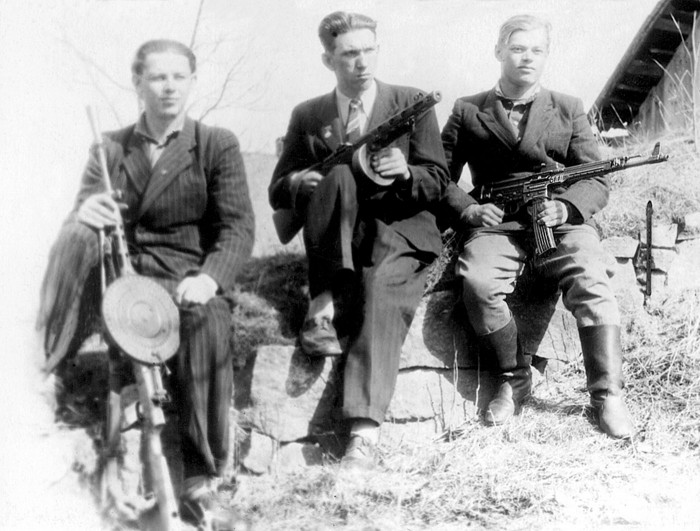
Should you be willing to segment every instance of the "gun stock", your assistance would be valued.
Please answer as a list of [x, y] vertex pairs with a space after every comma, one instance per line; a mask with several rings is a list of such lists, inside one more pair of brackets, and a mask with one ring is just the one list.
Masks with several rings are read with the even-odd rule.
[[[326, 158], [308, 169], [310, 171], [315, 171], [325, 174], [333, 167], [339, 164], [353, 164], [353, 157], [357, 157], [358, 153], [373, 152], [387, 146], [401, 136], [411, 131], [419, 117], [429, 110], [442, 99], [440, 92], [434, 91], [427, 94], [417, 93], [415, 102], [403, 110], [388, 119], [374, 129], [364, 134], [354, 144], [344, 144]], [[280, 242], [285, 245], [294, 238], [304, 225], [305, 213], [294, 208], [289, 209], [278, 209], [273, 212], [273, 223]], [[382, 187], [392, 183], [374, 175], [367, 169], [367, 165], [360, 164], [361, 168], [369, 178]]]

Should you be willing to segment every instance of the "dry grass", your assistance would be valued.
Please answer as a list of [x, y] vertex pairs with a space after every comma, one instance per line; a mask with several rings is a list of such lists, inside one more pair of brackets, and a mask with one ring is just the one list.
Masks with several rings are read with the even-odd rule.
[[310, 529], [384, 530], [425, 529], [597, 529], [624, 524], [634, 529], [695, 529], [699, 510], [691, 502], [700, 492], [696, 479], [700, 469], [700, 337], [698, 333], [700, 293], [692, 292], [665, 301], [630, 324], [626, 349], [629, 406], [638, 423], [639, 435], [631, 442], [612, 441], [596, 430], [586, 404], [582, 367], [573, 365], [538, 382], [534, 397], [514, 422], [499, 428], [486, 428], [476, 419], [467, 419], [454, 439], [390, 447], [381, 445], [382, 468], [372, 475], [346, 477], [333, 463], [294, 474], [277, 474], [260, 477], [242, 477], [234, 503], [262, 529], [279, 530]]
[[[669, 160], [663, 164], [645, 166], [611, 174], [612, 189], [609, 204], [596, 217], [601, 229], [601, 233], [604, 238], [625, 235], [635, 237], [644, 228], [646, 203], [651, 199], [654, 209], [654, 219], [656, 223], [682, 223], [684, 216], [690, 213], [700, 211], [700, 176], [697, 171], [699, 158], [694, 145], [681, 138], [669, 138], [662, 141], [662, 152], [670, 154]], [[611, 156], [652, 153], [653, 143], [633, 142], [605, 156]]]

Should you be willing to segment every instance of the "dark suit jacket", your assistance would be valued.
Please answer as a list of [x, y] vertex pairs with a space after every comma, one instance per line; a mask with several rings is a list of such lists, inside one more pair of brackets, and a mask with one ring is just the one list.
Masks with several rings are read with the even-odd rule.
[[[126, 234], [135, 268], [141, 274], [157, 279], [171, 291], [185, 276], [201, 272], [210, 275], [224, 292], [231, 288], [238, 270], [251, 253], [254, 236], [254, 220], [243, 162], [236, 137], [225, 129], [209, 127], [186, 118], [182, 131], [169, 143], [153, 168], [141, 140], [132, 126], [104, 135], [106, 156], [114, 188], [123, 191], [123, 201], [128, 207], [124, 215]], [[93, 150], [83, 177], [74, 212], [86, 197], [104, 190], [96, 152]]]
[[[435, 223], [434, 215], [428, 211], [438, 204], [448, 183], [448, 176], [435, 113], [430, 111], [418, 119], [412, 133], [399, 138], [392, 145], [398, 147], [404, 153], [412, 176], [409, 188], [396, 183], [375, 192], [368, 200], [369, 208], [375, 217], [389, 224], [419, 249], [439, 254], [441, 243]], [[284, 148], [273, 174], [269, 190], [270, 203], [274, 209], [292, 207], [290, 183], [291, 174], [305, 169], [327, 157], [341, 144], [343, 128], [336, 104], [335, 91], [328, 94], [303, 102], [294, 109], [285, 138]], [[369, 130], [410, 105], [419, 91], [413, 88], [396, 86], [377, 82], [378, 88], [377, 97], [367, 126]]]
[[[454, 185], [459, 179], [464, 165], [468, 164], [474, 186], [502, 180], [514, 173], [537, 171], [542, 165], [556, 162], [568, 166], [600, 160], [598, 147], [579, 99], [542, 88], [530, 108], [522, 139], [518, 142], [500, 101], [493, 90], [457, 100], [442, 133], [442, 138], [452, 182], [445, 197], [444, 218], [451, 226], [464, 228], [460, 216], [468, 205], [477, 200]], [[586, 222], [607, 204], [609, 188], [607, 176], [581, 180], [569, 186], [553, 190], [552, 197], [567, 201], [574, 209], [574, 222]]]

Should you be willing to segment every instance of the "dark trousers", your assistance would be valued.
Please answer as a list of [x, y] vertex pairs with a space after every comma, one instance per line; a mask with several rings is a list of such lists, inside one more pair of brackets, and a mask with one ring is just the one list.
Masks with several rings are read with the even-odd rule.
[[175, 401], [178, 407], [180, 433], [182, 445], [185, 478], [202, 475], [221, 475], [226, 464], [230, 445], [229, 439], [230, 427], [229, 419], [233, 388], [233, 366], [230, 346], [232, 327], [231, 317], [232, 303], [227, 297], [215, 297], [206, 304], [181, 309], [181, 345], [176, 357]]
[[[198, 475], [219, 475], [223, 470], [229, 450], [229, 410], [232, 398], [233, 374], [230, 346], [232, 301], [227, 296], [217, 296], [204, 305], [180, 309], [180, 330], [181, 346], [175, 358], [169, 362], [175, 373], [172, 386], [179, 415], [185, 478]], [[99, 253], [96, 232], [77, 221], [68, 221], [62, 228], [51, 252], [47, 271], [42, 287], [38, 324], [46, 333], [45, 347], [50, 359], [60, 360], [73, 349], [77, 349], [88, 332], [83, 316], [98, 314], [99, 283], [88, 282], [88, 278], [95, 279], [94, 273], [99, 264]], [[164, 287], [172, 292], [176, 286], [173, 282], [163, 282]]]
[[303, 231], [305, 246], [308, 259], [310, 296], [313, 298], [325, 291], [333, 291], [332, 282], [342, 270], [354, 270], [352, 245], [359, 211], [358, 191], [355, 178], [349, 166], [340, 165], [333, 168], [321, 181], [311, 196], [306, 209], [307, 215]]
[[344, 376], [343, 415], [349, 419], [360, 418], [382, 423], [394, 392], [399, 366], [402, 346], [422, 295], [430, 264], [435, 257], [433, 253], [418, 250], [401, 234], [380, 220], [363, 215], [363, 189], [359, 191], [349, 166], [337, 166], [322, 180], [309, 201], [304, 235], [309, 261], [309, 282], [312, 297], [329, 288], [340, 305], [337, 329], [340, 336], [348, 338]]

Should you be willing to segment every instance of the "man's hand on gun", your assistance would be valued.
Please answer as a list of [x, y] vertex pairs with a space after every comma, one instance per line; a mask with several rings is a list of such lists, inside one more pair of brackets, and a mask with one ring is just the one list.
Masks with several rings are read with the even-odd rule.
[[[568, 219], [568, 210], [564, 202], [557, 200], [546, 200], [540, 203], [537, 219], [539, 223], [551, 228], [559, 226], [565, 223]], [[527, 208], [529, 210], [534, 207], [531, 206]]]
[[[470, 226], [477, 227], [491, 227], [502, 223], [505, 212], [493, 203], [488, 203], [483, 205], [470, 205], [465, 210], [465, 214], [466, 220]], [[537, 218], [539, 223], [551, 228], [559, 226], [563, 224], [568, 220], [569, 212], [565, 203], [558, 200], [545, 200], [540, 204]], [[528, 206], [529, 213], [534, 206]]]
[[89, 196], [80, 206], [77, 213], [77, 217], [79, 221], [92, 228], [98, 230], [107, 227], [115, 226], [119, 221], [119, 211], [126, 209], [126, 205], [118, 202], [113, 199], [110, 194], [105, 192]]
[[291, 186], [294, 196], [300, 196], [302, 197], [310, 195], [315, 189], [323, 178], [322, 174], [318, 172], [310, 170], [306, 170], [294, 174], [291, 178]]
[[399, 148], [393, 147], [387, 147], [371, 154], [370, 159], [372, 170], [384, 178], [396, 177], [398, 179], [404, 181], [410, 179], [410, 172], [404, 154]]
[[464, 214], [469, 225], [475, 227], [490, 227], [498, 225], [502, 222], [505, 212], [493, 203], [488, 203], [483, 205], [474, 204], [467, 207]]

